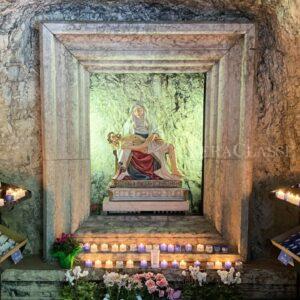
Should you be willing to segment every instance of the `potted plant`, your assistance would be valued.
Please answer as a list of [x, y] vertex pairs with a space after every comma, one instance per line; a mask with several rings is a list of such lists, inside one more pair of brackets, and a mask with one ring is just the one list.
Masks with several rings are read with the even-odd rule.
[[53, 245], [51, 253], [53, 257], [57, 258], [61, 267], [67, 269], [71, 269], [73, 266], [75, 258], [82, 250], [79, 244], [72, 234], [68, 234], [62, 233], [61, 237], [56, 239]]

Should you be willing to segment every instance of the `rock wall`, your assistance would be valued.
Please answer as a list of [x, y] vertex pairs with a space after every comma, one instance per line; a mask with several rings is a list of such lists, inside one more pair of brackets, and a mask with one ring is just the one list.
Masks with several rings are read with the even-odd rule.
[[204, 97], [203, 93], [204, 75], [200, 74], [96, 74], [91, 76], [90, 107], [91, 162], [92, 180], [92, 202], [97, 203], [102, 202], [104, 196], [107, 196], [107, 186], [114, 174], [114, 157], [112, 153], [112, 148], [107, 141], [108, 132], [122, 133], [124, 124], [128, 120], [132, 106], [136, 101], [143, 103], [161, 131], [161, 136], [168, 142], [175, 146], [179, 169], [185, 174], [185, 188], [190, 189], [190, 196], [191, 206], [194, 212], [199, 212], [201, 196], [203, 125], [203, 113]]
[[[298, 0], [208, 0], [192, 0], [162, 1], [99, 1], [20, 0], [16, 1], [1, 1], [0, 6], [0, 153], [1, 160], [0, 181], [7, 181], [25, 186], [33, 192], [33, 198], [15, 208], [12, 212], [2, 214], [2, 222], [15, 229], [26, 234], [29, 239], [29, 251], [36, 253], [41, 249], [42, 229], [41, 166], [39, 68], [38, 23], [44, 20], [73, 21], [189, 21], [240, 21], [250, 20], [257, 23], [258, 36], [256, 87], [254, 129], [254, 139], [255, 155], [253, 199], [251, 203], [251, 226], [250, 230], [251, 252], [253, 257], [264, 254], [269, 244], [268, 239], [278, 233], [295, 224], [298, 220], [294, 209], [272, 202], [268, 198], [268, 191], [280, 183], [291, 183], [299, 179], [300, 163], [299, 154], [300, 132], [299, 117], [300, 109], [299, 64], [300, 58], [299, 47], [300, 9]], [[277, 148], [276, 154], [265, 153], [264, 149], [271, 146]]]

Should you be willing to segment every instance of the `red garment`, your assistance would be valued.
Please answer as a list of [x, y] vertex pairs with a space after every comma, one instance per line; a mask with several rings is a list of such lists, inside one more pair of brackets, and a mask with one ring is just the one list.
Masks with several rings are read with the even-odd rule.
[[160, 179], [160, 177], [155, 174], [154, 173], [154, 159], [152, 155], [136, 151], [132, 151], [132, 156], [130, 162], [135, 169], [148, 176], [152, 179]]

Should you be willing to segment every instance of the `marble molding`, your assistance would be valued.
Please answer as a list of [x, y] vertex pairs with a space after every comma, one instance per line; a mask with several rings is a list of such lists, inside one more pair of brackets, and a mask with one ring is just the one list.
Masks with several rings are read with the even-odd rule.
[[[45, 256], [48, 257], [50, 246], [56, 236], [63, 231], [72, 231], [87, 217], [89, 208], [89, 159], [88, 80], [89, 72], [206, 72], [207, 76], [206, 84], [204, 182], [204, 213], [231, 244], [237, 247], [242, 258], [246, 258], [248, 251], [248, 212], [252, 186], [252, 120], [255, 62], [254, 51], [256, 43], [255, 26], [250, 23], [78, 23], [58, 23], [44, 22], [40, 27], [43, 144]], [[76, 170], [81, 170], [81, 164], [86, 165], [82, 177], [75, 175]]]

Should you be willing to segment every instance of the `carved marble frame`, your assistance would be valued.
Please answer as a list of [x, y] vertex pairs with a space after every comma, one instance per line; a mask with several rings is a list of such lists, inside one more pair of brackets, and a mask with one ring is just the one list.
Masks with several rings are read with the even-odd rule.
[[248, 213], [252, 190], [252, 161], [251, 152], [255, 62], [254, 51], [256, 41], [254, 24], [248, 23], [71, 23], [61, 22], [57, 23], [45, 22], [40, 25], [41, 96], [42, 122], [44, 211], [44, 254], [47, 259], [52, 242], [62, 232], [74, 232], [89, 215], [90, 189], [89, 118], [89, 72], [123, 73], [128, 72], [155, 72], [159, 73], [172, 72], [206, 72], [204, 182], [204, 215], [212, 221], [218, 231], [237, 249], [242, 259], [246, 259], [248, 251]]

